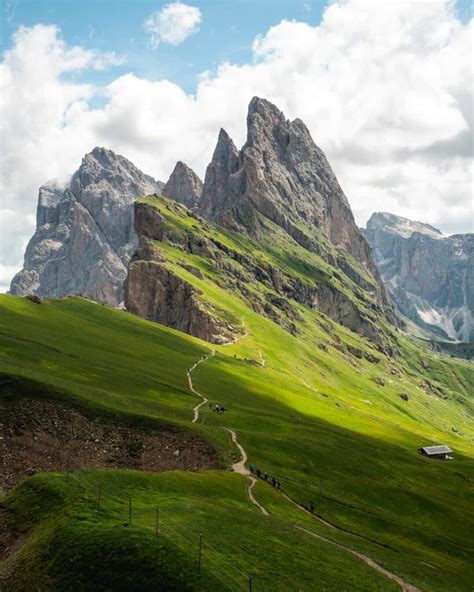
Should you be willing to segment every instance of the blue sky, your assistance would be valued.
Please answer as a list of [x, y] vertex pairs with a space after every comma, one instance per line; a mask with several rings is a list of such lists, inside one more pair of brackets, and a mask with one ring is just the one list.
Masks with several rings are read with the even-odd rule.
[[201, 10], [202, 20], [199, 32], [191, 36], [178, 46], [163, 44], [157, 49], [152, 48], [142, 25], [150, 14], [160, 9], [169, 2], [150, 0], [4, 0], [5, 15], [3, 20], [2, 51], [10, 46], [12, 32], [21, 25], [30, 26], [39, 23], [56, 25], [61, 29], [63, 37], [68, 44], [108, 51], [113, 51], [126, 57], [126, 64], [108, 72], [88, 73], [88, 80], [98, 83], [104, 83], [124, 72], [131, 72], [148, 79], [166, 78], [181, 85], [187, 92], [193, 92], [199, 73], [208, 70], [213, 71], [220, 62], [227, 61], [238, 64], [248, 62], [251, 58], [251, 46], [256, 35], [263, 33], [283, 19], [304, 21], [313, 24], [319, 23], [326, 1], [276, 0], [234, 0], [186, 1]]
[[[56, 25], [61, 29], [63, 38], [68, 44], [114, 52], [126, 58], [126, 63], [111, 70], [87, 74], [87, 81], [101, 84], [108, 82], [121, 73], [132, 72], [141, 77], [153, 80], [165, 78], [177, 83], [188, 92], [194, 92], [200, 72], [208, 70], [213, 71], [219, 63], [226, 61], [237, 64], [248, 63], [251, 59], [251, 45], [256, 35], [265, 33], [270, 27], [285, 19], [303, 21], [315, 26], [320, 22], [323, 9], [327, 2], [322, 0], [206, 0], [186, 1], [201, 10], [202, 20], [199, 32], [191, 36], [178, 46], [163, 44], [156, 49], [152, 48], [142, 25], [150, 14], [163, 8], [167, 1], [150, 0], [2, 0], [3, 11], [1, 45], [2, 51], [10, 46], [12, 33], [21, 25], [30, 26], [39, 23]], [[458, 0], [456, 4], [459, 17], [465, 22], [473, 15], [473, 4], [468, 0]], [[408, 11], [412, 0], [404, 0]]]

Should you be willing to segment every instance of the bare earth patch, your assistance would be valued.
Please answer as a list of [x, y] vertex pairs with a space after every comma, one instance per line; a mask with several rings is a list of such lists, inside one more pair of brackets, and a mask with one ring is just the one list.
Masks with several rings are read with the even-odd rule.
[[103, 468], [126, 468], [157, 472], [177, 469], [195, 471], [218, 468], [218, 460], [215, 452], [209, 444], [193, 433], [127, 426], [105, 418], [91, 419], [81, 412], [60, 402], [18, 396], [0, 401], [0, 496], [4, 494], [27, 477], [38, 472], [94, 467]]

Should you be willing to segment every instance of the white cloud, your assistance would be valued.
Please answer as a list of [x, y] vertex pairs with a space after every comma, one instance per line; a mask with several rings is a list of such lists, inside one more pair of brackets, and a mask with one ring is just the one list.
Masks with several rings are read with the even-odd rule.
[[145, 29], [150, 35], [151, 44], [156, 48], [161, 43], [167, 43], [173, 45], [177, 45], [181, 43], [190, 35], [198, 31], [202, 16], [199, 8], [185, 4], [181, 2], [174, 2], [163, 7], [161, 10], [151, 14], [144, 24]]
[[[308, 126], [316, 142], [326, 153], [348, 197], [360, 225], [375, 211], [384, 210], [430, 223], [448, 233], [472, 231], [472, 68], [472, 23], [460, 23], [449, 0], [433, 0], [411, 3], [409, 11], [404, 3], [388, 3], [379, 11], [370, 0], [331, 2], [320, 25], [282, 21], [254, 41], [252, 63], [241, 65], [222, 63], [215, 74], [203, 73], [193, 96], [168, 80], [151, 81], [129, 74], [117, 78], [103, 90], [71, 81], [71, 75], [117, 59], [65, 44], [56, 28], [40, 26], [19, 30], [0, 68], [1, 131], [2, 135], [0, 193], [2, 204], [0, 262], [7, 266], [19, 265], [25, 242], [32, 233], [38, 186], [48, 179], [71, 173], [80, 163], [81, 157], [96, 145], [104, 145], [124, 155], [152, 176], [165, 181], [177, 159], [184, 160], [202, 176], [211, 157], [220, 125], [226, 128], [238, 145], [244, 143], [246, 108], [253, 95], [263, 96], [276, 103], [291, 118], [300, 117]], [[106, 93], [105, 107], [94, 110], [89, 103], [96, 92]]]

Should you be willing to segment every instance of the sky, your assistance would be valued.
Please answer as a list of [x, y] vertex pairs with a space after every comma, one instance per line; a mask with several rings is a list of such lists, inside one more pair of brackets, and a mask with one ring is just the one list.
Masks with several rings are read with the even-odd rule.
[[301, 118], [329, 159], [350, 202], [358, 223], [363, 227], [373, 211], [386, 211], [432, 224], [447, 234], [474, 231], [473, 188], [473, 9], [470, 1], [430, 0], [335, 0], [331, 1], [269, 0], [229, 0], [161, 2], [152, 0], [3, 0], [1, 17], [0, 122], [0, 291], [7, 290], [12, 275], [21, 267], [25, 247], [34, 230], [38, 187], [52, 178], [64, 183], [80, 164], [83, 155], [99, 144], [124, 155], [147, 173], [165, 182], [177, 160], [183, 160], [203, 178], [221, 126], [226, 128], [238, 146], [244, 143], [246, 107], [253, 95], [265, 97], [281, 108], [289, 119]]

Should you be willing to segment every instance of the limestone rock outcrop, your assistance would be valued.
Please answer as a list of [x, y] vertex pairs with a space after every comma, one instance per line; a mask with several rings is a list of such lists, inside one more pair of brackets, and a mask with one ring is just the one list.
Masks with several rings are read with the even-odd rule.
[[204, 217], [225, 226], [236, 229], [242, 228], [251, 229], [255, 212], [268, 218], [280, 226], [303, 246], [308, 247], [310, 242], [301, 229], [301, 225], [321, 230], [333, 245], [349, 253], [364, 266], [374, 271], [369, 246], [356, 225], [348, 202], [322, 150], [316, 146], [305, 124], [300, 120], [288, 121], [280, 110], [267, 100], [254, 97], [249, 105], [247, 121], [247, 140], [240, 153], [225, 131], [221, 130], [212, 160], [207, 169], [201, 198], [198, 209]]
[[184, 205], [190, 209], [192, 209], [197, 205], [202, 193], [203, 184], [200, 178], [185, 163], [178, 161], [169, 179], [162, 190], [162, 194]]
[[46, 297], [62, 297], [73, 294], [80, 294], [88, 298], [114, 306], [119, 305], [123, 300], [123, 288], [128, 262], [138, 243], [133, 227], [133, 203], [137, 197], [161, 190], [162, 184], [142, 172], [125, 158], [109, 150], [97, 147], [83, 158], [82, 164], [65, 187], [50, 183], [40, 188], [37, 211], [37, 228], [26, 249], [23, 269], [12, 279], [10, 292], [17, 295], [35, 294]]

